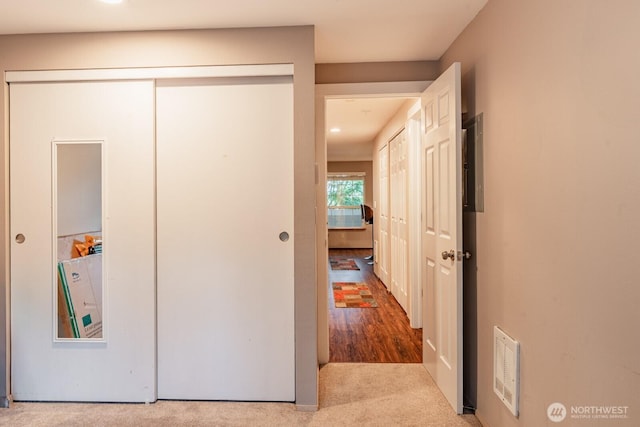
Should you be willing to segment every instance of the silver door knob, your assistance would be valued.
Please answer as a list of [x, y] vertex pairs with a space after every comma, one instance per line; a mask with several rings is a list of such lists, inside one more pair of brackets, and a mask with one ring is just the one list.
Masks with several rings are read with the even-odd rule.
[[442, 252], [442, 256], [443, 260], [446, 260], [450, 258], [451, 260], [455, 260], [456, 258], [456, 254], [454, 250], [453, 249], [449, 251], [444, 251]]

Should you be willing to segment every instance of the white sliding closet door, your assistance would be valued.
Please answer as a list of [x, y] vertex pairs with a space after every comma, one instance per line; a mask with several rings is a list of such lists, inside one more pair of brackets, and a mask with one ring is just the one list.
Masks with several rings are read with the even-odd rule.
[[295, 397], [294, 311], [293, 148], [293, 86], [291, 77], [220, 79], [158, 83], [157, 92], [158, 370], [158, 392], [161, 399], [293, 401]]
[[[68, 83], [10, 83], [11, 353], [12, 396], [16, 400], [59, 401], [120, 401], [135, 402], [154, 401], [156, 390], [155, 343], [154, 180], [154, 90], [152, 81], [103, 81]], [[102, 268], [102, 291], [94, 299], [72, 298], [75, 306], [59, 304], [57, 262], [70, 256], [71, 243], [65, 250], [59, 242], [72, 235], [89, 233], [100, 234], [104, 241]], [[92, 338], [72, 338], [58, 330], [69, 323], [66, 315], [78, 317], [79, 329], [101, 326], [103, 330]], [[74, 152], [76, 161], [61, 162], [65, 150]], [[76, 287], [79, 274], [74, 271], [68, 288]], [[97, 153], [97, 162], [90, 163], [86, 152]], [[97, 320], [96, 301], [101, 318]], [[96, 165], [87, 171], [87, 164]], [[64, 180], [71, 173], [73, 180]]]

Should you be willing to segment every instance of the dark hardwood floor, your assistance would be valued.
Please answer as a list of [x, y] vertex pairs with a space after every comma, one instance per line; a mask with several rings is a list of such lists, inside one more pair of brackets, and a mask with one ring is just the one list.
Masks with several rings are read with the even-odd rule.
[[[371, 254], [371, 250], [330, 249], [329, 257], [342, 257], [354, 259], [361, 270], [333, 270], [329, 266], [329, 322], [330, 362], [398, 363], [422, 363], [422, 329], [411, 329], [406, 313], [380, 280], [373, 274], [373, 266], [367, 264], [365, 257]], [[378, 304], [378, 308], [336, 308], [331, 285], [334, 282], [363, 282], [367, 284]]]

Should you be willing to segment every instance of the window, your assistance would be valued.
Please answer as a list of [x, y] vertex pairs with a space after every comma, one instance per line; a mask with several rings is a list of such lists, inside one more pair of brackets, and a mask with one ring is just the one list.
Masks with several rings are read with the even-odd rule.
[[361, 205], [364, 204], [365, 178], [365, 174], [361, 172], [357, 173], [328, 173], [327, 182], [328, 228], [346, 228], [363, 227], [364, 225], [361, 209]]

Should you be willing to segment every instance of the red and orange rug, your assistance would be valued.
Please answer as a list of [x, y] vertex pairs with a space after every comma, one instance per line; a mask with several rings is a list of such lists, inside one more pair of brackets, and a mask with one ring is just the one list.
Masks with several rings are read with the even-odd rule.
[[366, 284], [361, 282], [332, 282], [335, 305], [336, 308], [372, 308], [379, 307], [371, 292]]
[[354, 259], [346, 258], [342, 258], [330, 257], [330, 264], [332, 270], [360, 270], [356, 263]]

